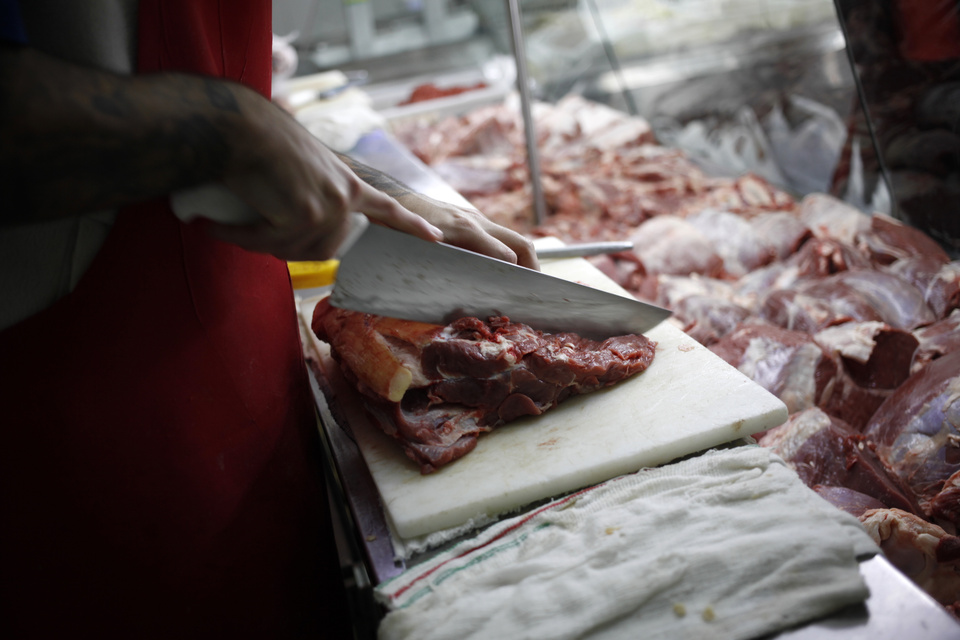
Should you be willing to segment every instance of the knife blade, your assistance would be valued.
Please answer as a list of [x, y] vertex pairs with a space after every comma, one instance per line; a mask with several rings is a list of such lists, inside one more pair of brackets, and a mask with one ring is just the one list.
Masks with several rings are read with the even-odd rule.
[[330, 300], [335, 307], [409, 320], [444, 325], [460, 317], [473, 316], [484, 318], [501, 315], [546, 332], [574, 332], [584, 336], [601, 339], [613, 336], [648, 331], [672, 314], [668, 310], [636, 300], [579, 284], [443, 243], [429, 242], [389, 228], [370, 223], [342, 253]]
[[[443, 325], [463, 316], [489, 317], [503, 315], [546, 332], [572, 331], [584, 336], [599, 338], [648, 331], [672, 314], [668, 310], [630, 298], [602, 291], [446, 244], [429, 242], [395, 230], [369, 223], [365, 216], [353, 214], [353, 227], [338, 252], [339, 258], [331, 301], [334, 306], [380, 315]], [[257, 221], [260, 216], [223, 186], [211, 185], [174, 194], [171, 201], [175, 214], [186, 222], [200, 215], [224, 223], [242, 224]]]

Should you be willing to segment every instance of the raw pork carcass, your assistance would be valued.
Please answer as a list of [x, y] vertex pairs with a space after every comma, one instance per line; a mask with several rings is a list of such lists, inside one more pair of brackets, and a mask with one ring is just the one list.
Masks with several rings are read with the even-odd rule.
[[465, 455], [475, 447], [478, 435], [523, 416], [539, 415], [573, 395], [587, 393], [614, 384], [647, 368], [654, 358], [656, 344], [641, 335], [617, 336], [598, 343], [571, 333], [546, 334], [500, 316], [483, 321], [467, 316], [445, 327], [381, 317], [334, 308], [324, 299], [316, 307], [312, 323], [313, 332], [329, 345], [342, 370], [364, 396], [367, 409], [387, 434], [397, 439], [425, 475]]
[[960, 612], [960, 538], [947, 532], [942, 528], [911, 513], [897, 509], [880, 509], [865, 512], [859, 519], [867, 531], [879, 546], [888, 560], [922, 589], [956, 615]]
[[960, 523], [955, 517], [960, 511], [958, 492], [948, 482], [960, 469], [960, 352], [955, 352], [930, 363], [908, 379], [879, 407], [864, 430], [883, 462], [915, 495], [921, 508], [920, 514], [928, 518], [942, 520], [945, 527], [955, 532]]
[[812, 408], [791, 415], [787, 422], [764, 433], [759, 441], [760, 445], [771, 449], [783, 458], [797, 473], [805, 484], [812, 488], [820, 485], [846, 488], [871, 497], [886, 506], [914, 511], [917, 507], [904, 489], [886, 471], [881, 461], [869, 447], [864, 436], [842, 421], [829, 416], [818, 408]]

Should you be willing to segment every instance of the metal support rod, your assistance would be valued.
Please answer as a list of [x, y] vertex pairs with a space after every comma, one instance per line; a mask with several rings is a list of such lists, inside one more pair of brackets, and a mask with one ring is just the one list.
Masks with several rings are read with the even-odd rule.
[[535, 126], [532, 118], [529, 76], [526, 63], [526, 56], [522, 33], [522, 22], [519, 4], [519, 0], [507, 0], [508, 12], [508, 19], [517, 73], [517, 83], [520, 97], [526, 143], [528, 168], [532, 187], [535, 222], [538, 226], [544, 222], [546, 215], [546, 207], [543, 193]]

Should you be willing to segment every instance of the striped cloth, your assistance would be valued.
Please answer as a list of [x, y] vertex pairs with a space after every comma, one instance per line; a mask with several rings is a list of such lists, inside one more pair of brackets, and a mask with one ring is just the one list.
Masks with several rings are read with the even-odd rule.
[[673, 464], [628, 475], [557, 500], [531, 512], [501, 522], [377, 587], [376, 597], [389, 610], [378, 629], [380, 639], [557, 639], [594, 638], [749, 639], [799, 624], [865, 600], [868, 594], [857, 561], [878, 551], [856, 519], [832, 507], [804, 485], [782, 460], [764, 448], [746, 446], [714, 451]]

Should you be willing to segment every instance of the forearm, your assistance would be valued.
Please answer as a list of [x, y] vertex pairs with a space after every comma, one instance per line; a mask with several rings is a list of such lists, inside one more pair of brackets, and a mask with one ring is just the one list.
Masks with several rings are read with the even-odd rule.
[[243, 125], [240, 103], [250, 98], [239, 94], [250, 90], [226, 82], [180, 74], [128, 77], [76, 66], [26, 48], [0, 47], [0, 190], [4, 195], [2, 225], [49, 219], [128, 204], [221, 177], [231, 158], [231, 141]]
[[396, 199], [415, 193], [411, 189], [399, 181], [388, 175], [370, 167], [354, 159], [347, 155], [334, 151], [334, 152], [358, 177], [371, 186], [388, 195]]

